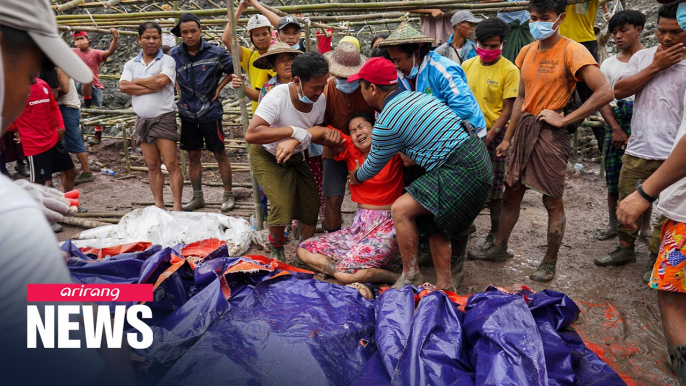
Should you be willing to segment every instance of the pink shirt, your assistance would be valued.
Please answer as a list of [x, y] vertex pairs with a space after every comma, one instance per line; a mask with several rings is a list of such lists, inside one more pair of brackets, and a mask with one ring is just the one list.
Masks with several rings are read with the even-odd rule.
[[91, 85], [99, 89], [104, 89], [104, 86], [101, 82], [99, 78], [99, 70], [100, 64], [104, 62], [104, 59], [102, 53], [105, 51], [93, 49], [90, 49], [84, 52], [77, 48], [73, 48], [73, 50], [83, 61], [91, 70], [93, 74], [93, 80]]

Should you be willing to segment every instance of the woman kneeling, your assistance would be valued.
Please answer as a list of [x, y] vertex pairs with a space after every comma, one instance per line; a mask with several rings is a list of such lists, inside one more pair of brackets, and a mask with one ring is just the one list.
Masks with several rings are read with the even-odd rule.
[[[383, 168], [380, 173], [366, 183], [350, 186], [352, 200], [359, 205], [352, 225], [339, 231], [312, 238], [302, 242], [297, 250], [297, 256], [305, 263], [317, 271], [334, 277], [343, 284], [358, 282], [383, 283], [394, 283], [400, 275], [383, 269], [398, 253], [398, 245], [390, 211], [392, 203], [402, 195], [403, 183], [403, 162], [398, 154]], [[371, 149], [371, 136], [374, 120], [370, 115], [363, 113], [354, 114], [349, 123], [349, 137], [341, 133], [344, 142], [340, 151], [334, 158], [339, 161], [345, 160], [349, 170], [354, 170], [363, 163]]]

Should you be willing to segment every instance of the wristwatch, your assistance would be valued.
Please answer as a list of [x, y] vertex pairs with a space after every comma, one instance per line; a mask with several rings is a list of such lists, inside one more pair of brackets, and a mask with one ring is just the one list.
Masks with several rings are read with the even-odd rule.
[[642, 185], [639, 185], [637, 188], [638, 193], [647, 201], [651, 203], [652, 203], [657, 200], [658, 196], [651, 196], [646, 193], [642, 188]]

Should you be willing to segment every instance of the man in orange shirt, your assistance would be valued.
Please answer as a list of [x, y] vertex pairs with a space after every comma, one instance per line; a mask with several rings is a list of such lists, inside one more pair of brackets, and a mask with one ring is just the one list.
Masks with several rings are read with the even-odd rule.
[[[532, 0], [529, 5], [531, 32], [536, 41], [524, 47], [517, 57], [516, 64], [521, 70], [519, 93], [515, 101], [512, 116], [505, 137], [496, 150], [496, 157], [506, 157], [513, 141], [512, 152], [506, 175], [506, 186], [503, 198], [503, 208], [496, 240], [493, 246], [475, 253], [470, 252], [470, 259], [504, 262], [508, 258], [507, 241], [518, 219], [522, 199], [527, 188], [543, 193], [543, 202], [548, 213], [548, 244], [546, 253], [540, 265], [530, 278], [535, 281], [544, 282], [552, 280], [555, 275], [555, 267], [565, 228], [565, 215], [562, 198], [567, 164], [570, 154], [571, 135], [565, 126], [583, 119], [614, 99], [612, 90], [589, 51], [580, 44], [561, 36], [558, 30], [565, 18], [566, 0]], [[590, 98], [574, 111], [565, 115], [561, 110], [567, 105], [577, 81], [583, 81], [594, 91]]]

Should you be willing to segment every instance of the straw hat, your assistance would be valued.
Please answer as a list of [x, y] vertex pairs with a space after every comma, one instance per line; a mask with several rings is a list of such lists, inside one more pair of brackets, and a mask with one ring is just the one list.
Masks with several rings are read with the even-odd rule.
[[329, 71], [331, 75], [346, 78], [354, 74], [358, 73], [360, 69], [367, 60], [367, 56], [361, 55], [359, 49], [353, 43], [347, 42], [342, 42], [337, 45], [335, 49], [324, 54], [324, 57], [329, 61]]
[[378, 44], [379, 47], [415, 43], [427, 43], [434, 42], [435, 39], [424, 35], [410, 25], [407, 21], [403, 21], [391, 35], [382, 42]]
[[278, 55], [284, 53], [291, 53], [296, 55], [304, 53], [302, 51], [291, 48], [289, 45], [283, 42], [277, 42], [269, 47], [268, 51], [262, 55], [253, 62], [253, 66], [259, 69], [270, 69], [269, 57]]

